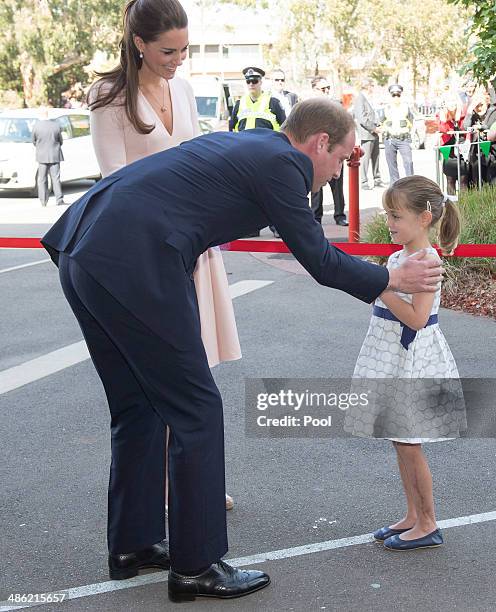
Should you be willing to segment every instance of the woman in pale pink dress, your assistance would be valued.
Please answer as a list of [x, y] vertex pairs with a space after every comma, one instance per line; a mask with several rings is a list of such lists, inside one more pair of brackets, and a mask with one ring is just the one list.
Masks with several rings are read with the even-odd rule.
[[[200, 134], [195, 98], [190, 84], [174, 74], [187, 56], [188, 42], [187, 18], [178, 0], [131, 0], [126, 6], [124, 16], [124, 34], [121, 43], [120, 65], [112, 71], [98, 74], [101, 78], [91, 88], [89, 95], [91, 130], [95, 151], [103, 177], [134, 161], [177, 145]], [[234, 315], [225, 271], [220, 250], [216, 248], [207, 251], [199, 258], [194, 274], [201, 324], [202, 337], [210, 368], [223, 361], [239, 359], [241, 355]], [[158, 37], [147, 30], [151, 11], [158, 14], [165, 27]], [[232, 509], [232, 498], [226, 494], [226, 509]]]

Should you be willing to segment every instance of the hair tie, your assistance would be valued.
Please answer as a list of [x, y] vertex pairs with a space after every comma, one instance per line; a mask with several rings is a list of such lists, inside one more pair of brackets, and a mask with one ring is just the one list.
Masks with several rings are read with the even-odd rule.
[[442, 207], [444, 208], [446, 203], [449, 201], [453, 203], [457, 203], [458, 201], [458, 197], [454, 195], [443, 194], [443, 196]]

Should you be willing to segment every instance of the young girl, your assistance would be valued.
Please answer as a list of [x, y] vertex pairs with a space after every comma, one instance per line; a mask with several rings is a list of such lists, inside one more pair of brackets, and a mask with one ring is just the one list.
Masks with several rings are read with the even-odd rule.
[[[435, 519], [431, 472], [422, 449], [421, 443], [456, 437], [464, 426], [460, 411], [460, 394], [445, 386], [460, 385], [458, 371], [452, 354], [438, 324], [437, 317], [440, 301], [440, 288], [434, 293], [409, 294], [386, 292], [375, 302], [371, 322], [357, 361], [353, 377], [375, 393], [375, 403], [346, 412], [345, 429], [355, 435], [391, 439], [396, 450], [399, 469], [407, 501], [406, 515], [399, 521], [376, 531], [373, 536], [391, 551], [441, 546], [443, 538]], [[429, 230], [440, 221], [439, 240], [443, 253], [450, 253], [455, 248], [460, 231], [460, 218], [455, 204], [443, 194], [436, 183], [422, 176], [409, 176], [395, 182], [384, 194], [383, 201], [392, 241], [404, 247], [389, 258], [387, 268], [393, 269], [401, 265], [405, 258], [422, 249], [427, 251], [427, 257], [439, 258], [429, 239]]]

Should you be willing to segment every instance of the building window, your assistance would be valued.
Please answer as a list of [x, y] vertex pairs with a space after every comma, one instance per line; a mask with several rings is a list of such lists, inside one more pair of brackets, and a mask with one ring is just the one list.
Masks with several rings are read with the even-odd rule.
[[253, 58], [257, 59], [259, 56], [259, 45], [255, 44], [234, 44], [229, 46], [228, 51], [228, 56], [230, 59], [239, 58]]
[[208, 56], [217, 56], [219, 52], [219, 45], [215, 45], [209, 44], [211, 45], [205, 45], [205, 55]]
[[196, 59], [200, 57], [200, 45], [190, 45], [189, 48], [189, 57], [192, 59]]

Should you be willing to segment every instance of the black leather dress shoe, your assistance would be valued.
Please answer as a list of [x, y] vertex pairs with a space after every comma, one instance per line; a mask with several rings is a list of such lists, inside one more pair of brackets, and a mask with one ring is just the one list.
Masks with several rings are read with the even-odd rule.
[[349, 224], [347, 220], [345, 219], [339, 219], [336, 221], [336, 225], [340, 226], [344, 226], [345, 227], [349, 226]]
[[170, 562], [168, 545], [166, 540], [160, 542], [138, 552], [123, 554], [109, 554], [108, 565], [109, 563], [109, 575], [112, 580], [119, 580], [131, 578], [137, 576], [140, 569], [155, 568], [166, 570], [170, 569]]
[[269, 576], [263, 572], [255, 570], [241, 570], [235, 568], [222, 561], [213, 564], [204, 572], [197, 576], [187, 576], [179, 574], [171, 570], [169, 574], [168, 585], [169, 600], [177, 602], [194, 600], [196, 597], [233, 598], [244, 596], [266, 587], [270, 582]]

